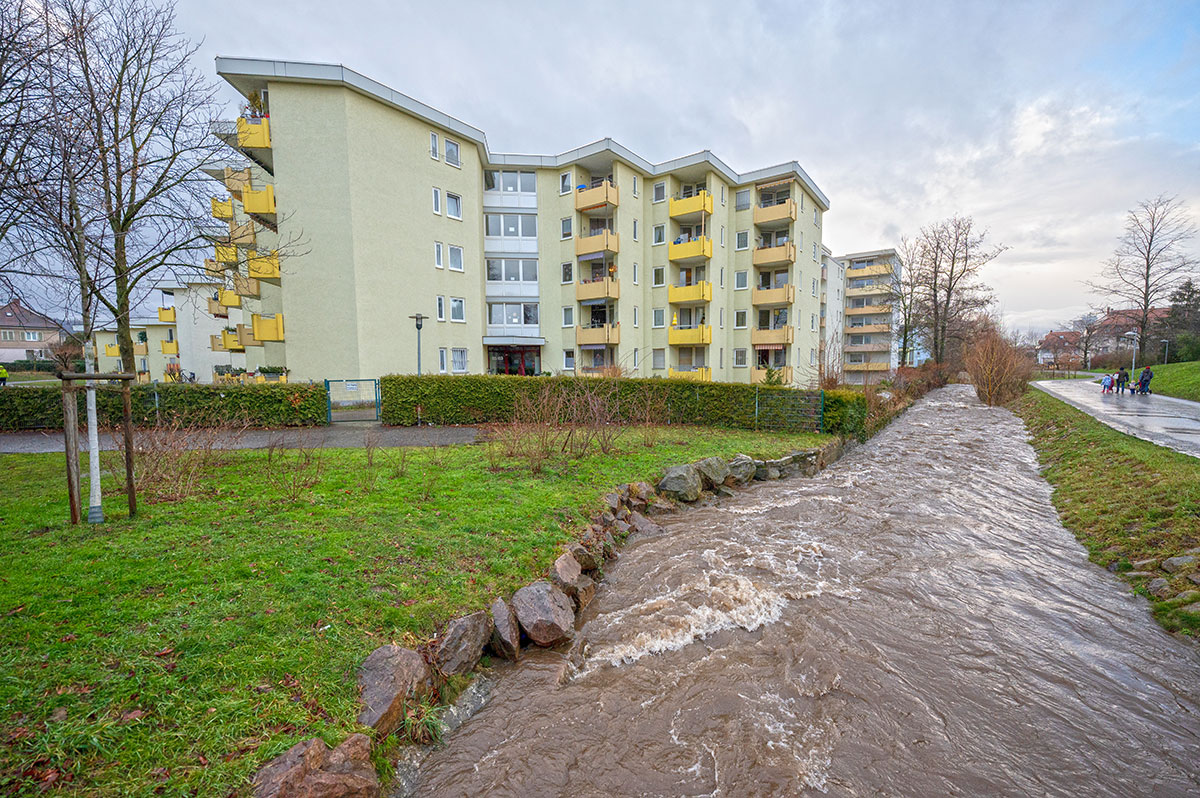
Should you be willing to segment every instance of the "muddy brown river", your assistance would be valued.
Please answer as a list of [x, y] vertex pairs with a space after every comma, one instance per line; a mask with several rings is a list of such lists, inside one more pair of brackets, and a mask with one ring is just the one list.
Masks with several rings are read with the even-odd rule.
[[815, 478], [756, 485], [720, 505], [667, 517], [662, 536], [630, 540], [582, 621], [583, 655], [572, 664], [562, 652], [533, 651], [501, 674], [487, 702], [420, 769], [416, 793], [423, 796], [977, 796], [1200, 796], [1200, 653], [1158, 629], [1145, 603], [1113, 576], [1088, 562], [1083, 549], [1059, 523], [1020, 421], [1007, 411], [982, 407], [967, 386], [951, 386], [928, 396], [871, 441]]

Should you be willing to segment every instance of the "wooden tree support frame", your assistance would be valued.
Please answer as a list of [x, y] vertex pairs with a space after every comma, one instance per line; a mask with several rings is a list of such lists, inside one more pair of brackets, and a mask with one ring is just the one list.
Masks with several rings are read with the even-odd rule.
[[81, 524], [81, 508], [79, 454], [78, 402], [76, 395], [80, 388], [76, 383], [80, 381], [121, 382], [123, 405], [123, 432], [125, 456], [126, 489], [130, 519], [136, 516], [136, 498], [134, 484], [134, 454], [131, 387], [137, 375], [130, 373], [87, 373], [61, 372], [57, 375], [62, 380], [63, 424], [71, 521], [73, 525]]

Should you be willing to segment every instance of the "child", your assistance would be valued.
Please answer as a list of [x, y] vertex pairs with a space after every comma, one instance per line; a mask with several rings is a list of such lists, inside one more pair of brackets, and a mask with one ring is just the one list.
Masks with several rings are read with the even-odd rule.
[[1112, 392], [1113, 380], [1113, 376], [1110, 374], [1105, 374], [1102, 380], [1102, 394], [1107, 394]]

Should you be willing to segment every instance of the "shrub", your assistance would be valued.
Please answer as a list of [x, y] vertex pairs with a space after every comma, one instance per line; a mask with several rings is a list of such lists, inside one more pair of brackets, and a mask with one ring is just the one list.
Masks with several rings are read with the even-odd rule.
[[987, 330], [973, 341], [965, 359], [965, 367], [970, 375], [979, 399], [989, 405], [1003, 404], [1019, 396], [1025, 390], [1033, 370], [1033, 361], [996, 330]]
[[846, 389], [824, 391], [823, 431], [865, 441], [867, 434], [867, 398], [862, 392]]

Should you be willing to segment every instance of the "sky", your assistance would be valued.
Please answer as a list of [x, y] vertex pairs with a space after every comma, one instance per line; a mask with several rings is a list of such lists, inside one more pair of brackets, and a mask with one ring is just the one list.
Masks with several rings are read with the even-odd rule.
[[[1200, 2], [819, 2], [666, 2], [536, 3], [502, 2], [406, 3], [311, 0], [179, 0], [177, 24], [183, 34], [202, 41], [198, 58], [207, 70], [217, 55], [339, 63], [486, 131], [492, 152], [556, 154], [608, 136], [655, 163], [708, 148], [739, 172], [796, 159], [831, 200], [822, 235], [835, 254], [898, 246], [901, 238], [952, 214], [971, 215], [992, 242], [1009, 248], [982, 274], [1008, 327], [1040, 333], [1106, 302], [1087, 288], [1112, 253], [1129, 208], [1160, 193], [1179, 197], [1200, 223]], [[238, 96], [225, 86], [232, 118]]]

